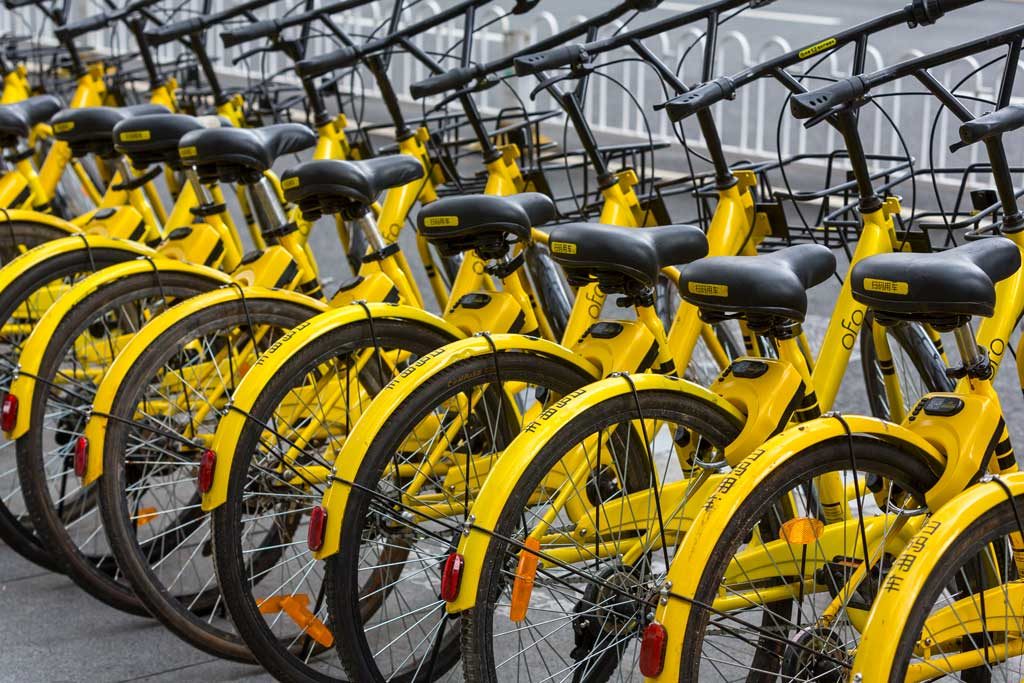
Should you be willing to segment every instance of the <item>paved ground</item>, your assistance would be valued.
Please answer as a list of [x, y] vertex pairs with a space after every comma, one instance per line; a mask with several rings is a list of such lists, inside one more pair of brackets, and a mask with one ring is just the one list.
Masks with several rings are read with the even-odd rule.
[[[90, 599], [65, 578], [40, 571], [4, 547], [0, 551], [0, 682], [85, 680], [118, 681], [265, 680], [254, 668], [215, 660], [188, 647], [148, 620], [122, 615]], [[763, 10], [759, 16], [737, 19], [734, 27], [747, 33], [781, 34], [794, 44], [829, 31], [829, 26], [847, 25], [903, 4], [903, 0], [862, 0], [858, 2], [807, 0], [786, 0]], [[972, 13], [969, 27], [952, 23], [913, 34], [913, 43], [905, 34], [894, 34], [889, 53], [914, 47], [925, 50], [1024, 20], [1024, 6], [1016, 0], [987, 0]], [[998, 382], [1016, 443], [1024, 443], [1024, 420], [1020, 420], [1021, 397], [1012, 365], [1009, 361]], [[834, 281], [813, 291], [808, 330], [814, 342], [822, 335], [838, 287]], [[325, 225], [314, 237], [315, 248], [327, 274], [338, 281], [348, 273], [340, 265], [340, 252], [332, 229]], [[853, 413], [865, 410], [858, 357], [853, 355], [846, 382], [836, 407]], [[562, 18], [593, 11], [594, 3], [581, 0], [549, 0], [543, 4]], [[674, 11], [689, 5], [667, 1], [656, 12]]]

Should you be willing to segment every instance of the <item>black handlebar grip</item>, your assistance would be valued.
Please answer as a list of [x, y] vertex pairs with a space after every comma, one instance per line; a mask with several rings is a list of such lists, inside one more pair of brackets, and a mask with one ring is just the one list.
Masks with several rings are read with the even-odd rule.
[[834, 108], [852, 101], [862, 96], [867, 89], [862, 78], [857, 75], [834, 83], [821, 89], [793, 96], [791, 100], [791, 112], [795, 118], [802, 119], [812, 118], [826, 113]]
[[303, 60], [297, 63], [295, 67], [296, 74], [301, 78], [316, 78], [336, 69], [349, 67], [355, 65], [361, 55], [357, 49], [345, 47], [322, 56]]
[[673, 99], [666, 104], [666, 112], [672, 122], [677, 122], [689, 117], [707, 108], [724, 99], [732, 99], [735, 95], [735, 87], [730, 79], [723, 77], [703, 84]]
[[979, 117], [971, 121], [966, 122], [958, 129], [961, 140], [964, 145], [971, 145], [993, 137], [1014, 131], [1024, 126], [1024, 105], [1011, 105]]
[[181, 21], [157, 27], [146, 31], [145, 36], [148, 43], [154, 47], [162, 45], [203, 30], [206, 26], [202, 17], [191, 17]]
[[279, 23], [275, 20], [260, 21], [224, 32], [221, 35], [222, 42], [225, 47], [231, 47], [258, 39], [270, 36], [278, 32], [280, 29]]
[[525, 76], [535, 74], [546, 70], [559, 68], [567, 66], [579, 66], [587, 60], [588, 56], [582, 45], [575, 44], [558, 47], [542, 52], [515, 58], [514, 63], [516, 76]]
[[946, 14], [981, 1], [982, 0], [913, 0], [904, 10], [911, 16], [910, 23], [912, 27], [920, 25], [925, 26], [933, 24]]
[[411, 85], [409, 91], [413, 99], [419, 99], [463, 88], [474, 80], [477, 76], [478, 70], [477, 66], [469, 66], [456, 68], [444, 73], [433, 76]]
[[527, 14], [539, 4], [541, 0], [517, 0], [512, 10], [512, 14], [519, 15]]
[[24, 7], [31, 5], [37, 5], [39, 0], [5, 0], [4, 4], [6, 8], [12, 10]]
[[110, 16], [106, 13], [101, 12], [81, 20], [60, 26], [55, 29], [55, 36], [61, 43], [89, 33], [104, 29], [110, 22]]

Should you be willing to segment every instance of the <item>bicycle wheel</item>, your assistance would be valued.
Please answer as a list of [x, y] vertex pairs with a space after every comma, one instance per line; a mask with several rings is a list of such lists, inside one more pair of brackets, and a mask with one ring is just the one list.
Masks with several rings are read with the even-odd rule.
[[351, 681], [427, 681], [460, 677], [456, 668], [460, 655], [458, 623], [449, 623], [439, 588], [444, 560], [457, 547], [472, 500], [489, 467], [518, 434], [527, 419], [594, 379], [575, 364], [548, 356], [514, 350], [459, 360], [416, 387], [412, 394], [395, 407], [386, 425], [375, 436], [363, 456], [343, 519], [339, 553], [328, 559], [328, 602], [335, 627], [339, 655]]
[[[883, 581], [889, 561], [884, 552], [910, 520], [928, 512], [924, 496], [941, 474], [914, 453], [874, 438], [854, 435], [817, 444], [777, 467], [751, 495], [741, 502], [714, 542], [710, 561], [701, 569], [697, 592], [692, 597], [696, 604], [710, 605], [714, 610], [694, 609], [685, 627], [679, 681], [845, 680], [859, 637], [859, 630]], [[789, 520], [810, 520], [812, 526], [825, 517], [815, 489], [828, 475], [849, 497], [844, 520], [821, 526], [810, 541], [789, 543], [784, 531]], [[857, 463], [857, 472], [851, 471], [851, 458]], [[865, 555], [871, 559], [863, 568]]]
[[960, 531], [944, 551], [918, 591], [904, 624], [895, 626], [898, 643], [890, 681], [918, 680], [987, 683], [991, 681], [1018, 681], [1024, 679], [1024, 655], [1020, 640], [1024, 619], [1020, 597], [1020, 575], [1010, 534], [1020, 532], [1018, 515], [1023, 501], [1018, 495], [1012, 502], [1008, 499], [994, 507]]
[[[200, 457], [232, 399], [238, 383], [259, 356], [291, 328], [321, 311], [316, 307], [254, 295], [243, 302], [237, 298], [207, 306], [176, 321], [136, 356], [111, 405], [104, 443], [104, 473], [99, 481], [102, 521], [119, 568], [146, 609], [174, 633], [201, 650], [220, 657], [253, 662], [253, 657], [225, 613], [214, 569], [208, 517], [201, 510], [195, 483]], [[268, 550], [256, 563], [269, 562], [276, 552]]]
[[83, 487], [74, 470], [74, 448], [82, 434], [100, 377], [130, 334], [137, 332], [146, 321], [176, 302], [222, 285], [222, 280], [177, 271], [157, 273], [149, 269], [108, 283], [77, 303], [59, 323], [42, 357], [37, 378], [37, 389], [31, 398], [32, 415], [28, 431], [16, 441], [18, 473], [25, 502], [43, 545], [58, 555], [63, 566], [74, 581], [93, 596], [114, 607], [135, 614], [148, 615], [115, 563], [103, 530], [98, 507], [98, 486]]
[[68, 236], [68, 232], [43, 223], [38, 223], [30, 221], [16, 220], [7, 221], [0, 212], [0, 266], [5, 265], [22, 253], [46, 242]]
[[[892, 369], [896, 374], [903, 398], [902, 414], [906, 415], [919, 399], [928, 392], [951, 391], [955, 384], [945, 373], [945, 365], [940, 354], [922, 326], [916, 323], [900, 322], [886, 327], [893, 364]], [[888, 420], [892, 419], [884, 382], [883, 369], [879, 363], [872, 333], [874, 323], [872, 314], [868, 313], [861, 331], [861, 362], [871, 414], [878, 418]]]
[[324, 564], [309, 556], [306, 529], [310, 510], [320, 505], [335, 457], [359, 415], [387, 382], [422, 355], [453, 340], [433, 327], [402, 320], [375, 319], [342, 326], [306, 345], [260, 391], [238, 440], [230, 469], [227, 500], [212, 513], [215, 564], [226, 606], [241, 636], [260, 663], [277, 679], [291, 681], [327, 681], [345, 678], [330, 649], [335, 640], [324, 594]]
[[[631, 677], [637, 670], [638, 639], [671, 558], [689, 494], [702, 491], [697, 480], [683, 480], [676, 449], [682, 434], [699, 435], [705, 449], [720, 447], [733, 440], [741, 428], [734, 419], [693, 398], [664, 391], [645, 391], [613, 397], [571, 417], [533, 456], [502, 507], [483, 558], [474, 608], [463, 614], [462, 640], [467, 680], [496, 681], [547, 679], [596, 682]], [[525, 539], [533, 538], [537, 550], [558, 560], [538, 567], [527, 602], [513, 598]]]
[[[27, 270], [17, 280], [17, 286], [7, 287], [0, 291], [0, 317], [3, 332], [0, 336], [0, 393], [6, 394], [17, 370], [21, 347], [42, 315], [57, 298], [73, 284], [99, 269], [137, 257], [135, 253], [107, 249], [83, 250], [58, 255]], [[24, 501], [15, 456], [15, 443], [0, 433], [0, 538], [23, 557], [49, 570], [64, 571], [56, 554], [41, 543], [35, 531]]]

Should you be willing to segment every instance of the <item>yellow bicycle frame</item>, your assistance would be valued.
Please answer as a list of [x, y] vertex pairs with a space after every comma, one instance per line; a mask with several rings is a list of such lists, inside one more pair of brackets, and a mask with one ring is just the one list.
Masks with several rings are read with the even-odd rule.
[[[363, 282], [343, 294], [353, 300], [368, 298], [382, 277], [388, 284], [386, 290], [397, 289], [400, 300], [413, 304], [406, 306], [382, 305], [387, 313], [381, 317], [397, 316], [403, 319], [427, 318], [428, 314], [422, 312], [422, 301], [409, 266], [400, 253], [362, 267], [360, 273], [366, 276]], [[179, 316], [194, 313], [206, 305], [221, 302], [225, 297], [239, 299], [260, 295], [262, 287], [250, 287], [243, 274], [235, 273], [234, 279], [244, 285], [241, 291], [236, 287], [214, 294], [195, 297], [156, 318], [140, 330], [117, 357], [114, 366], [126, 372], [136, 357], [150, 344]], [[416, 201], [432, 201], [437, 198], [432, 176], [389, 191], [380, 210], [379, 228], [386, 242], [391, 243], [397, 240], [409, 212]], [[99, 410], [90, 420], [86, 428], [89, 446], [86, 483], [94, 481], [102, 475], [106, 419]], [[344, 132], [345, 118], [341, 116], [320, 129], [320, 135], [315, 153], [315, 158], [339, 158], [351, 152]], [[303, 264], [296, 256], [306, 258], [307, 268], [316, 268], [305, 239], [308, 234], [308, 222], [305, 227], [281, 239], [280, 244], [298, 263]], [[400, 152], [421, 160], [428, 169], [430, 164], [425, 144], [429, 136], [424, 129], [399, 142]], [[121, 372], [114, 375], [105, 375], [94, 401], [94, 405], [107, 405], [113, 401], [123, 376]], [[494, 182], [501, 187], [514, 186], [515, 177], [503, 160], [495, 163], [495, 175], [502, 175]], [[338, 312], [356, 314], [365, 318], [365, 311], [360, 307], [337, 307], [341, 303], [337, 296], [332, 303], [332, 311], [325, 310], [325, 315]], [[249, 376], [258, 376], [267, 363], [263, 358], [243, 377], [243, 384], [252, 381]], [[282, 293], [282, 298], [302, 302], [309, 298], [297, 293]], [[294, 330], [293, 335], [318, 320], [324, 316], [313, 316], [311, 321]], [[239, 386], [237, 400], [253, 395]], [[339, 222], [339, 237], [348, 242], [343, 227]], [[479, 277], [466, 283], [479, 286]], [[278, 342], [271, 351], [279, 351], [283, 342]], [[372, 310], [378, 310], [378, 304], [369, 304]], [[272, 180], [281, 192], [275, 175]]]
[[[981, 381], [964, 378], [952, 394], [964, 401], [965, 408], [955, 416], [935, 419], [923, 417], [899, 425], [863, 417], [844, 417], [854, 435], [873, 435], [928, 460], [933, 471], [942, 473], [937, 484], [925, 494], [930, 509], [939, 509], [961, 492], [978, 470], [986, 453], [1008, 441], [998, 397], [989, 380]], [[729, 522], [737, 506], [782, 463], [801, 455], [807, 449], [830, 439], [848, 437], [837, 419], [824, 417], [790, 429], [767, 443], [744, 462], [741, 485], [732, 482], [718, 501], [710, 501], [700, 519], [686, 539], [680, 553], [686, 555], [687, 563], [674, 563], [667, 576], [675, 596], [693, 596], [700, 573], [692, 571], [709, 552]], [[996, 371], [1005, 352], [1006, 342], [1024, 308], [1024, 273], [1018, 272], [996, 285], [997, 303], [995, 314], [981, 323], [977, 337], [978, 345], [989, 350]], [[684, 626], [668, 629], [668, 646], [664, 670], [657, 680], [677, 680]], [[687, 600], [670, 598], [657, 612], [656, 619], [663, 624], [686, 624], [691, 607]], [[855, 330], [845, 331], [852, 312], [841, 318], [841, 326], [837, 330], [834, 316], [823, 346], [827, 350], [834, 331], [844, 339], [855, 340]], [[823, 479], [823, 498], [837, 502], [845, 500], [846, 492], [830, 488], [828, 480]], [[865, 231], [852, 263], [869, 255], [871, 244], [864, 241], [872, 235]], [[1001, 468], [995, 457], [989, 463], [990, 471], [1008, 473], [1017, 470], [1015, 461]], [[823, 405], [828, 405], [833, 395], [826, 375], [819, 397]], [[841, 310], [844, 297], [852, 301], [847, 278], [836, 311]], [[1008, 236], [1024, 250], [1024, 235], [1017, 233]], [[909, 523], [900, 538], [905, 542], [917, 527]], [[841, 522], [828, 527], [850, 526], [848, 522]], [[863, 320], [864, 306], [858, 306], [859, 316]], [[816, 387], [819, 368], [815, 368]]]
[[31, 85], [28, 79], [28, 72], [26, 67], [22, 64], [18, 64], [3, 75], [3, 89], [0, 93], [0, 105], [5, 104], [9, 104], [21, 101], [31, 96]]
[[[480, 355], [491, 355], [491, 346], [458, 342], [441, 349], [423, 361], [423, 366], [393, 381], [379, 400], [374, 400], [364, 418], [360, 418], [352, 432], [363, 438], [347, 439], [337, 459], [336, 478], [325, 494], [322, 504], [327, 511], [327, 524], [322, 547], [313, 555], [322, 560], [337, 552], [341, 528], [348, 496], [348, 483], [355, 478], [367, 445], [387, 421], [394, 406], [403, 402], [431, 374], [474, 352]], [[574, 349], [574, 344], [600, 317], [605, 298], [595, 283], [579, 289], [561, 345], [514, 334], [493, 334], [489, 337], [497, 349], [533, 350], [538, 353], [557, 356], [575, 364], [595, 380], [622, 367], [626, 354], [616, 354], [614, 340], [607, 349], [595, 348], [592, 355], [585, 349]], [[750, 253], [767, 233], [767, 217], [755, 213], [751, 189], [757, 180], [752, 172], [742, 171], [737, 174], [738, 183], [720, 193], [720, 205], [709, 229], [708, 238], [720, 253]], [[652, 321], [648, 324], [632, 323], [639, 333], [653, 335], [646, 344], [631, 344], [636, 348], [650, 348], [650, 341], [657, 341], [661, 351], [673, 354], [673, 362], [689, 364], [689, 356], [698, 336], [714, 340], [713, 348], [718, 341], [698, 316], [697, 310], [684, 302], [680, 306], [666, 340], [660, 322]], [[619, 182], [603, 191], [605, 202], [600, 219], [601, 223], [638, 227], [643, 219], [643, 211], [633, 188], [638, 181], [632, 170], [620, 174]], [[690, 346], [680, 352], [678, 345], [688, 342]], [[719, 355], [723, 360], [726, 353], [719, 347]], [[643, 320], [645, 309], [638, 309], [638, 313]]]
[[[741, 434], [725, 449], [725, 460], [735, 465], [763, 443], [791, 414], [793, 397], [822, 382], [821, 403], [829, 406], [833, 401], [863, 320], [864, 307], [852, 300], [848, 285], [844, 285], [817, 364], [811, 374], [805, 356], [795, 342], [780, 346], [782, 361], [766, 361], [771, 371], [754, 380], [719, 380], [713, 388], [726, 403], [743, 416]], [[487, 479], [474, 510], [481, 532], [472, 532], [461, 542], [459, 551], [464, 557], [464, 588], [460, 589], [458, 599], [448, 606], [452, 613], [473, 607], [476, 597], [474, 586], [484, 551], [489, 543], [487, 524], [480, 521], [501, 508], [510, 487], [516, 483], [529, 465], [543, 440], [532, 434], [515, 440], [500, 459], [501, 476]], [[898, 200], [889, 199], [880, 211], [866, 215], [854, 263], [870, 254], [890, 251], [898, 244], [891, 215], [899, 210]], [[767, 219], [762, 217], [739, 221], [730, 213], [746, 209], [741, 202], [743, 186], [737, 195], [728, 197], [722, 220], [709, 231], [709, 243], [732, 237], [732, 252], [719, 249], [719, 253], [750, 253], [753, 249], [750, 228], [730, 230], [730, 226], [752, 225], [767, 235], [767, 225], [759, 225], [754, 221]], [[700, 494], [707, 482], [695, 493], [684, 480], [680, 485], [668, 484], [660, 495], [674, 497], [666, 506], [671, 509], [687, 495], [687, 505], [675, 523], [683, 525], [674, 531], [680, 537], [705, 498]], [[679, 324], [672, 325], [676, 343], [688, 339], [692, 348], [699, 330], [695, 307], [690, 306], [676, 315], [689, 317], [682, 335]], [[678, 381], [665, 386], [706, 401], [707, 391], [690, 383]], [[589, 393], [586, 399], [574, 398], [566, 403], [562, 416], [577, 414], [596, 401]], [[606, 397], [633, 390], [621, 381], [601, 384]], [[643, 524], [655, 506], [631, 505], [648, 512], [631, 514]], [[653, 381], [647, 375], [633, 377], [638, 384]], [[643, 549], [648, 540], [641, 538], [634, 544]], [[560, 560], [570, 562], [579, 561], [567, 555]], [[551, 427], [544, 433], [548, 436], [558, 427]], [[334, 510], [328, 508], [328, 520]]]
[[[261, 358], [259, 363], [243, 379], [235, 395], [235, 404], [240, 410], [230, 412], [222, 418], [218, 426], [213, 448], [219, 454], [212, 487], [203, 497], [203, 510], [210, 511], [226, 501], [228, 480], [237, 440], [244, 425], [244, 415], [248, 413], [263, 387], [297, 349], [303, 348], [313, 340], [337, 328], [366, 320], [367, 312], [360, 306], [343, 305], [359, 298], [358, 293], [347, 293], [344, 299], [335, 301], [336, 308], [313, 318], [295, 330]], [[368, 304], [374, 318], [409, 320], [418, 324], [433, 326], [453, 340], [465, 337], [467, 332], [444, 318], [424, 311], [419, 300], [415, 300], [416, 305]], [[525, 184], [517, 163], [518, 152], [514, 145], [503, 147], [502, 156], [487, 165], [488, 179], [484, 193], [502, 196], [525, 190]], [[478, 256], [469, 252], [465, 257], [450, 293], [445, 292], [443, 302], [457, 302], [464, 294], [491, 286], [489, 279], [477, 265], [483, 265]], [[395, 241], [405, 220], [388, 217], [398, 215], [396, 209], [389, 213], [392, 190], [386, 199], [379, 221], [380, 231], [387, 241]], [[425, 187], [430, 193], [412, 194], [423, 181], [403, 187], [394, 203], [410, 208], [417, 196], [436, 198], [431, 179], [427, 177]], [[425, 139], [422, 134], [402, 142], [408, 145], [422, 145]], [[367, 279], [360, 286], [370, 287], [372, 283]], [[534, 236], [543, 235], [540, 231], [534, 230]]]

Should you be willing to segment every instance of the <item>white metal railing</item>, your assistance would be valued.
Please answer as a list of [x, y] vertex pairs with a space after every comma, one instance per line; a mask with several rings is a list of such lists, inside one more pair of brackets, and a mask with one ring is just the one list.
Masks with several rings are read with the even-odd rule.
[[[770, 158], [836, 147], [841, 141], [828, 125], [809, 131], [785, 112], [786, 94], [778, 84], [764, 80], [740, 90], [735, 101], [717, 104], [715, 110], [726, 152], [745, 158]], [[620, 61], [626, 53], [607, 55], [605, 62], [614, 62], [592, 79], [585, 102], [594, 130], [619, 137], [675, 141], [670, 122], [652, 107], [666, 98], [650, 67], [639, 61]], [[947, 148], [954, 138], [956, 122], [946, 110], [939, 114], [935, 144], [930, 144], [930, 131], [940, 105], [932, 98], [881, 98], [877, 99], [892, 120], [869, 106], [862, 115], [861, 132], [869, 152], [899, 154], [905, 142], [914, 158], [933, 166], [965, 165], [985, 160], [979, 145], [951, 156]], [[579, 17], [559, 17], [547, 10], [533, 12], [524, 19], [507, 17], [501, 7], [487, 6], [478, 13], [478, 25], [491, 24], [474, 38], [475, 59], [483, 63], [556, 33], [562, 25], [583, 20]], [[777, 35], [760, 41], [731, 29], [720, 34], [715, 69], [716, 75], [733, 73], [791, 49], [790, 43]], [[680, 65], [686, 83], [698, 82], [702, 51], [700, 30], [691, 27], [653, 38], [649, 46], [665, 63]], [[480, 94], [478, 100], [482, 110], [490, 113], [528, 99], [536, 81], [528, 77]], [[355, 36], [366, 36], [387, 22], [387, 6], [374, 2], [337, 18], [341, 27]], [[429, 53], [454, 55], [448, 62], [454, 65], [463, 31], [456, 21], [415, 39]], [[396, 54], [389, 73], [400, 97], [409, 102], [408, 86], [428, 76], [427, 68], [407, 54]], [[30, 33], [45, 41], [49, 28], [36, 11], [0, 12], [0, 33]], [[971, 98], [993, 98], [999, 84], [1000, 64], [969, 77], [959, 91]], [[230, 62], [244, 47], [226, 52], [219, 38], [219, 27], [214, 28], [207, 44], [224, 74], [251, 75], [253, 64], [235, 66]], [[817, 77], [838, 78], [848, 74], [849, 54], [827, 56], [814, 72]], [[980, 64], [973, 57], [939, 71], [936, 76], [949, 87]], [[868, 71], [919, 54], [915, 51], [886, 55], [871, 47], [867, 67]], [[408, 23], [431, 16], [443, 7], [437, 0], [422, 0], [408, 13]], [[290, 63], [277, 53], [263, 56], [259, 68], [269, 74], [285, 71]], [[109, 47], [124, 46], [127, 39], [123, 30], [90, 40], [91, 44]], [[1024, 143], [1008, 139], [1011, 165], [1024, 163]], [[325, 37], [314, 37], [310, 53], [319, 54], [335, 48]], [[699, 145], [700, 136], [693, 124], [686, 124], [687, 141]], [[376, 93], [375, 83], [365, 73], [361, 81], [369, 97]], [[180, 44], [161, 47], [161, 56], [169, 59]], [[543, 94], [534, 106], [548, 109], [554, 105]], [[213, 0], [214, 12], [233, 3], [229, 0]], [[896, 86], [911, 91], [915, 86], [909, 80]], [[85, 16], [85, 8], [79, 6], [73, 17]], [[272, 9], [257, 11], [261, 17], [270, 17]], [[605, 34], [622, 26], [615, 25], [605, 28]], [[897, 128], [904, 134], [903, 140], [894, 132]]]

